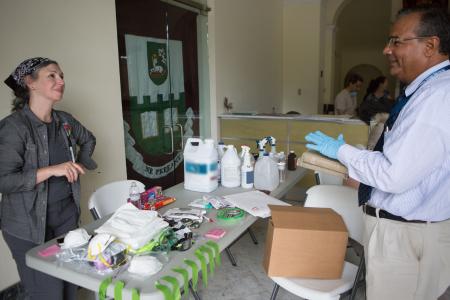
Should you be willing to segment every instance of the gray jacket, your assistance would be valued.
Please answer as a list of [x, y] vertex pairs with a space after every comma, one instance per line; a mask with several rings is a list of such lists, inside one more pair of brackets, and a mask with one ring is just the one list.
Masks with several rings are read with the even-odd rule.
[[[33, 114], [27, 105], [22, 110], [15, 112], [0, 121], [0, 193], [2, 193], [2, 199], [0, 203], [0, 225], [2, 230], [19, 238], [39, 244], [44, 242], [45, 236], [47, 202], [48, 182], [44, 181], [36, 185], [37, 168], [47, 167], [49, 163], [49, 156], [46, 125]], [[98, 166], [91, 158], [96, 142], [95, 136], [69, 114], [65, 112], [53, 110], [52, 116], [56, 122], [56, 126], [66, 138], [65, 143], [69, 152], [69, 137], [77, 161], [90, 170], [94, 169]], [[80, 185], [79, 180], [71, 185], [74, 200], [80, 212]]]

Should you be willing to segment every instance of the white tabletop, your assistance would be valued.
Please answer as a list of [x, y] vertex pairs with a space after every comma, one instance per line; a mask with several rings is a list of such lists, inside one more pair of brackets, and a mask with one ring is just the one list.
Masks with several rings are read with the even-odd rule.
[[[190, 271], [184, 263], [184, 259], [190, 259], [196, 262], [200, 266], [199, 262], [194, 253], [197, 248], [209, 240], [205, 238], [201, 238], [188, 250], [183, 252], [177, 251], [171, 251], [169, 254], [169, 261], [164, 265], [163, 269], [153, 276], [139, 277], [133, 275], [126, 271], [122, 272], [114, 279], [112, 284], [108, 287], [107, 295], [112, 297], [114, 293], [114, 281], [121, 280], [125, 282], [125, 286], [123, 290], [123, 299], [131, 299], [131, 288], [137, 288], [140, 292], [140, 299], [146, 300], [149, 299], [164, 299], [163, 294], [156, 289], [154, 283], [160, 278], [167, 275], [177, 278], [181, 287], [184, 283], [181, 275], [171, 271], [174, 268], [183, 267]], [[50, 275], [64, 280], [93, 291], [98, 291], [101, 281], [112, 274], [101, 275], [91, 271], [87, 271], [86, 268], [81, 268], [74, 263], [58, 261], [55, 256], [47, 257], [42, 257], [38, 255], [39, 251], [48, 247], [56, 243], [55, 239], [32, 249], [26, 254], [26, 262], [29, 267]], [[216, 223], [203, 223], [201, 227], [194, 231], [202, 237], [209, 229], [219, 227], [226, 230], [226, 235], [217, 241], [221, 251], [230, 245], [238, 238], [255, 222], [257, 218], [247, 214], [245, 218], [239, 223], [232, 225], [223, 225]], [[160, 209], [162, 213], [169, 208], [178, 207], [187, 207], [191, 201], [202, 197], [205, 193], [196, 192], [185, 190], [182, 183], [163, 191], [164, 194], [176, 198], [176, 202]], [[279, 185], [270, 195], [276, 198], [281, 198], [305, 175], [306, 169], [299, 168], [295, 171], [287, 171], [286, 180]], [[222, 196], [247, 191], [249, 189], [237, 188], [228, 188], [220, 187], [209, 194], [220, 195]], [[103, 218], [85, 226], [86, 230], [91, 233], [96, 228], [105, 222], [108, 218]], [[208, 217], [215, 219], [216, 210], [212, 210], [208, 213]]]

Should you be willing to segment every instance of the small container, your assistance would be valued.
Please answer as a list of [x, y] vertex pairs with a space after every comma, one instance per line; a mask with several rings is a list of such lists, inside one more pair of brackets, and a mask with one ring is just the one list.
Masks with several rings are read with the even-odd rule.
[[139, 190], [139, 189], [135, 181], [133, 181], [130, 186], [129, 193], [129, 202], [139, 209], [141, 208], [140, 197], [141, 196]]
[[284, 162], [280, 162], [278, 163], [277, 163], [279, 174], [279, 180], [280, 182], [284, 182], [286, 179], [286, 163]]
[[294, 151], [292, 150], [291, 150], [288, 156], [288, 170], [296, 170], [296, 155]]

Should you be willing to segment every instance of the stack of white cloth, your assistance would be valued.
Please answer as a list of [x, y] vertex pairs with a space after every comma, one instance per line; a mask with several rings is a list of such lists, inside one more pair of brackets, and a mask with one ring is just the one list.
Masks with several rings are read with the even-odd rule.
[[114, 236], [121, 241], [129, 245], [134, 250], [139, 249], [160, 233], [162, 229], [167, 228], [169, 224], [159, 217], [156, 211], [139, 210], [134, 205], [127, 203], [119, 208], [111, 217], [111, 218], [100, 227], [94, 231], [99, 234], [104, 233], [109, 234]]

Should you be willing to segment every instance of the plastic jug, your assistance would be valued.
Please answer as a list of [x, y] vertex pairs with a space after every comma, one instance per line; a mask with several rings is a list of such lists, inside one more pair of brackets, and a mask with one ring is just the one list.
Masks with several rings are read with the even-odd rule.
[[228, 187], [230, 188], [235, 187], [239, 187], [241, 183], [240, 172], [241, 161], [237, 153], [236, 148], [232, 145], [227, 145], [226, 147], [227, 149], [221, 161], [221, 183], [224, 187]]
[[250, 148], [247, 146], [242, 146], [243, 152], [241, 171], [241, 184], [242, 188], [251, 188], [253, 187], [254, 179], [254, 169], [251, 157], [253, 156], [250, 153]]
[[218, 154], [218, 182], [221, 183], [221, 160], [225, 152], [225, 146], [223, 141], [219, 141], [221, 142], [218, 142], [217, 150]]
[[255, 189], [272, 191], [278, 186], [279, 182], [279, 173], [277, 164], [274, 160], [269, 157], [268, 153], [265, 153], [263, 158], [257, 160], [254, 170], [254, 185]]
[[214, 190], [218, 187], [218, 154], [214, 144], [214, 140], [210, 139], [206, 139], [203, 141], [198, 138], [189, 138], [186, 143], [184, 150], [184, 188], [188, 190], [203, 192], [210, 192]]

